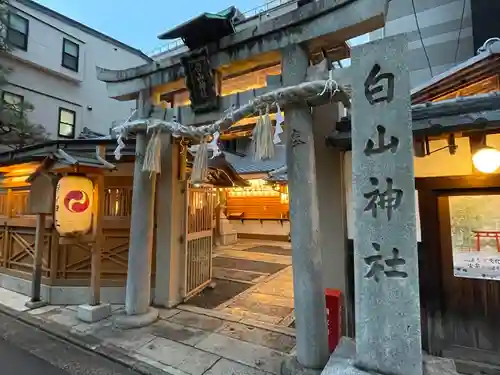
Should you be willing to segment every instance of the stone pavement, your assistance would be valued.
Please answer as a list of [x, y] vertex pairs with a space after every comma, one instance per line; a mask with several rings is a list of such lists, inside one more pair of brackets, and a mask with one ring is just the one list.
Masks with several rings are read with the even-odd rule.
[[[237, 244], [216, 248], [213, 256], [239, 260], [237, 264], [261, 262], [281, 270], [271, 273], [240, 269], [222, 268], [215, 271], [231, 280], [242, 282], [242, 276], [249, 276], [249, 288], [213, 309], [205, 309], [189, 305], [181, 305], [174, 309], [160, 309], [160, 320], [149, 327], [125, 331], [117, 329], [113, 324], [113, 318], [124, 313], [123, 306], [113, 306], [113, 316], [98, 323], [88, 324], [78, 320], [76, 314], [77, 306], [47, 306], [30, 311], [24, 306], [29, 297], [0, 288], [0, 307], [5, 306], [15, 312], [19, 320], [27, 319], [36, 325], [83, 343], [86, 348], [121, 358], [137, 367], [142, 364], [171, 375], [247, 375], [278, 374], [282, 360], [293, 353], [295, 345], [295, 330], [289, 327], [293, 319], [293, 290], [290, 243], [250, 240], [240, 240]], [[247, 251], [258, 246], [275, 248], [269, 252]]]
[[[113, 317], [94, 324], [83, 323], [76, 318], [76, 306], [48, 306], [29, 311], [24, 305], [28, 297], [0, 288], [0, 304], [17, 312], [20, 319], [28, 318], [37, 322], [48, 331], [53, 330], [85, 343], [92, 343], [85, 348], [101, 352], [114, 353], [118, 356], [126, 358], [125, 362], [141, 363], [173, 375], [230, 375], [234, 374], [251, 375], [278, 374], [282, 360], [293, 352], [295, 344], [293, 330], [289, 328], [279, 328], [257, 322], [253, 325], [250, 319], [220, 311], [217, 317], [204, 315], [203, 313], [184, 310], [182, 305], [179, 309], [160, 309], [160, 320], [149, 327], [125, 331], [116, 329], [113, 325]], [[123, 314], [123, 306], [113, 306], [113, 316]]]
[[[254, 285], [230, 300], [222, 304], [215, 309], [206, 313], [211, 314], [215, 311], [240, 316], [248, 322], [282, 326], [288, 328], [294, 319], [293, 308], [294, 299], [292, 272], [291, 244], [286, 242], [278, 242], [240, 239], [237, 244], [218, 247], [215, 251], [215, 256], [221, 256], [232, 258], [287, 265], [284, 269], [272, 275], [265, 275], [256, 281]], [[287, 255], [280, 255], [265, 253], [245, 251], [247, 249], [258, 246], [277, 246], [290, 251]]]
[[245, 291], [226, 303], [222, 304], [216, 310], [243, 317], [248, 320], [283, 326], [287, 327], [293, 322], [293, 306], [292, 267], [290, 266], [270, 277], [264, 281]]

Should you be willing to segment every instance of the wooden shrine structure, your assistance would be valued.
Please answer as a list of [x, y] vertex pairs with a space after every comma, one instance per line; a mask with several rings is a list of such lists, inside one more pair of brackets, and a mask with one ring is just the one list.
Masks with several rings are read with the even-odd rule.
[[[134, 153], [133, 142], [123, 152], [123, 158], [117, 163], [113, 156], [116, 141], [101, 136], [87, 139], [52, 141], [42, 144], [0, 154], [0, 286], [12, 290], [29, 295], [31, 282], [35, 242], [36, 215], [29, 210], [30, 190], [30, 176], [37, 170], [52, 172], [55, 178], [65, 171], [85, 173], [90, 177], [101, 169], [104, 185], [102, 203], [102, 241], [100, 276], [101, 299], [111, 303], [123, 303], [127, 270], [131, 212]], [[89, 302], [89, 289], [92, 271], [91, 257], [93, 242], [63, 242], [54, 227], [52, 214], [48, 214], [45, 222], [44, 247], [42, 259], [42, 300], [52, 304], [84, 304]], [[185, 215], [190, 206], [212, 197], [211, 189], [207, 190], [192, 188], [185, 200], [186, 207], [179, 207], [178, 215], [181, 222], [186, 218], [186, 227], [179, 227], [179, 236], [186, 231], [188, 236], [205, 232], [208, 239], [212, 241], [213, 200], [204, 212], [193, 211], [196, 215]], [[208, 181], [214, 187], [245, 186], [245, 182], [237, 174], [221, 157], [211, 163]], [[95, 148], [100, 146], [106, 148], [105, 159], [96, 158]], [[189, 175], [192, 161], [191, 157], [185, 164], [185, 174]], [[187, 281], [189, 287], [198, 286], [197, 274], [194, 279]], [[155, 271], [152, 275], [152, 288], [155, 284]], [[155, 267], [155, 256], [151, 267]]]
[[[126, 315], [116, 318], [117, 325], [128, 329], [153, 323], [159, 316], [153, 305], [171, 307], [203, 288], [210, 276], [210, 204], [206, 204], [209, 193], [197, 179], [190, 187], [183, 174], [184, 147], [197, 148], [191, 168], [202, 182], [235, 181], [229, 170], [210, 172], [210, 157], [215, 156], [214, 138], [226, 139], [271, 134], [283, 109], [285, 116], [284, 142], [287, 152], [287, 173], [290, 207], [297, 344], [297, 358], [284, 362], [283, 373], [323, 369], [329, 358], [324, 288], [340, 289], [345, 297], [341, 316], [345, 335], [359, 334], [363, 353], [356, 353], [368, 369], [397, 374], [422, 373], [422, 346], [433, 354], [471, 359], [478, 354], [488, 365], [497, 363], [499, 349], [496, 319], [498, 287], [489, 281], [455, 280], [450, 263], [451, 239], [441, 242], [443, 217], [450, 218], [441, 198], [464, 191], [476, 193], [495, 192], [500, 186], [498, 177], [471, 176], [473, 169], [444, 180], [435, 180], [450, 159], [438, 157], [464, 148], [460, 138], [476, 139], [470, 132], [498, 133], [498, 89], [486, 94], [456, 99], [445, 97], [467, 89], [468, 66], [440, 78], [413, 92], [411, 112], [407, 64], [407, 43], [399, 37], [359, 47], [353, 61], [372, 81], [349, 68], [335, 69], [333, 62], [350, 56], [348, 39], [383, 27], [388, 0], [323, 0], [288, 2], [286, 10], [267, 13], [265, 17], [244, 19], [234, 10], [220, 14], [205, 14], [164, 34], [161, 38], [182, 37], [186, 45], [167, 53], [153, 63], [118, 71], [97, 68], [97, 77], [107, 85], [109, 96], [119, 100], [138, 100], [137, 113], [123, 125], [114, 129], [116, 140], [85, 141], [94, 144], [108, 143], [107, 156], [115, 149], [117, 172], [105, 172], [106, 201], [103, 229], [107, 242], [103, 254], [103, 301], [125, 300]], [[379, 180], [364, 178], [361, 143], [375, 135], [359, 124], [376, 117], [391, 124], [391, 128], [405, 143], [398, 151], [405, 161], [386, 159], [405, 184], [405, 194], [413, 194], [412, 136], [416, 153], [442, 169], [419, 177], [417, 164], [416, 188], [424, 195], [419, 204], [422, 219], [421, 244], [413, 246], [416, 239], [414, 196], [406, 201], [401, 221], [379, 227], [396, 242], [411, 265], [407, 274], [376, 267], [377, 272], [400, 279], [390, 287], [377, 287], [378, 280], [367, 280], [363, 267], [379, 260], [380, 244], [365, 239], [362, 250], [349, 255], [344, 169], [352, 176], [351, 166], [345, 163], [346, 150], [356, 147], [355, 175], [363, 177], [364, 184], [376, 184]], [[20, 290], [32, 250], [32, 228], [13, 214], [23, 212], [22, 186], [6, 187], [4, 230], [0, 281]], [[88, 250], [64, 250], [51, 232], [44, 267], [44, 283], [58, 285], [85, 285], [79, 275], [89, 276]], [[394, 111], [401, 116], [391, 123], [390, 112], [376, 109], [377, 83], [388, 76], [386, 69], [399, 76]], [[0, 156], [6, 178], [16, 178], [15, 168], [9, 167], [36, 160], [36, 148]], [[351, 113], [351, 86], [358, 104], [368, 115], [358, 114], [353, 124], [358, 132], [357, 141], [352, 142], [350, 116], [338, 122], [343, 109]], [[372, 235], [380, 232], [363, 209], [362, 194], [357, 194], [356, 215]], [[255, 140], [257, 155], [271, 157], [270, 138]], [[370, 309], [376, 307], [373, 315], [385, 323], [390, 315], [395, 324], [386, 329], [370, 319]], [[386, 361], [380, 342], [390, 335], [390, 361]], [[456, 167], [461, 169], [477, 145], [465, 144], [468, 152]], [[375, 304], [372, 296], [393, 298], [394, 310], [386, 302]], [[386, 266], [402, 265], [398, 248]], [[353, 261], [356, 265], [356, 285], [368, 285], [364, 293], [354, 289]], [[426, 265], [431, 272], [418, 274], [418, 261]], [[440, 144], [446, 152], [437, 155], [430, 146]], [[380, 158], [370, 172], [383, 173]], [[473, 83], [489, 70], [482, 65]], [[405, 340], [405, 330], [411, 329], [411, 340]], [[47, 296], [55, 301], [56, 287]], [[480, 320], [483, 328], [480, 332], [474, 324]], [[489, 58], [497, 59], [491, 45]], [[396, 238], [405, 229], [410, 235]], [[464, 302], [470, 291], [475, 297]], [[466, 314], [459, 309], [466, 304]], [[359, 130], [366, 132], [361, 140]], [[365, 102], [370, 95], [370, 108]]]

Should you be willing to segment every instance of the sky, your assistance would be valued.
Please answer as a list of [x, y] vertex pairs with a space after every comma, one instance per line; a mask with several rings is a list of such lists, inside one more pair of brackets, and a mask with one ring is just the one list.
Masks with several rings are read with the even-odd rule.
[[[43, 5], [131, 46], [139, 49], [148, 54], [168, 42], [157, 39], [158, 35], [204, 12], [219, 12], [233, 5], [243, 12], [254, 9], [263, 5], [270, 0], [131, 0], [35, 0]], [[363, 43], [367, 41], [366, 37], [356, 38], [353, 44]]]
[[233, 5], [244, 12], [264, 4], [267, 0], [132, 0], [36, 0], [37, 2], [133, 47], [140, 49], [147, 53], [167, 42], [156, 39], [158, 35], [204, 12], [219, 12]]

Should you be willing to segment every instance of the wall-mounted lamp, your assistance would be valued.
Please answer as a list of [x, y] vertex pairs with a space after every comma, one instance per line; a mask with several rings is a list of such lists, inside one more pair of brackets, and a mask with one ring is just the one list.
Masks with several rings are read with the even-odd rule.
[[431, 142], [428, 136], [424, 136], [423, 138], [417, 139], [414, 140], [414, 153], [416, 157], [423, 157], [428, 156], [437, 152], [444, 150], [448, 150], [450, 155], [455, 155], [457, 151], [458, 147], [456, 143], [454, 134], [449, 134], [447, 138], [447, 145], [433, 150], [431, 150]]
[[483, 173], [492, 173], [496, 171], [500, 166], [500, 151], [492, 147], [484, 146], [476, 152], [474, 154], [472, 157], [473, 164], [477, 170]]
[[472, 161], [474, 166], [477, 171], [484, 173], [492, 173], [500, 168], [500, 151], [492, 147], [486, 145], [486, 134], [479, 134], [468, 137], [470, 143], [472, 154]]

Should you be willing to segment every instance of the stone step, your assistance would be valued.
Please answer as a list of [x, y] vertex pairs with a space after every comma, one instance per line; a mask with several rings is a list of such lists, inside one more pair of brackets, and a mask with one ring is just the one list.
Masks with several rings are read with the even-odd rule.
[[488, 365], [483, 363], [471, 361], [463, 360], [455, 360], [455, 362], [457, 369], [461, 374], [474, 375], [496, 375], [500, 374], [500, 366]]

